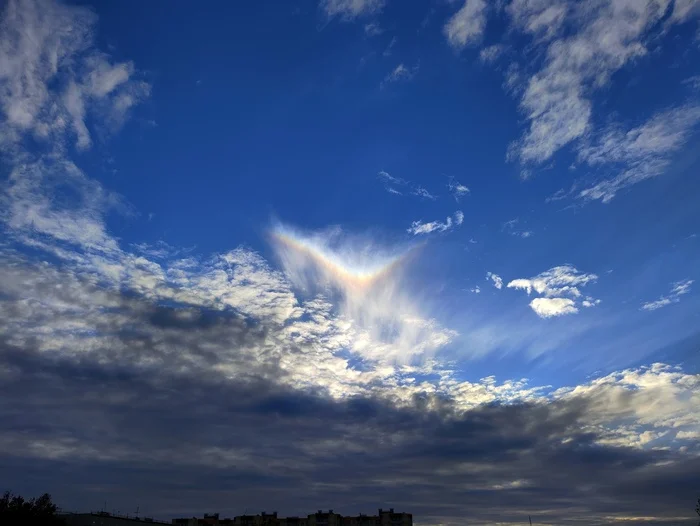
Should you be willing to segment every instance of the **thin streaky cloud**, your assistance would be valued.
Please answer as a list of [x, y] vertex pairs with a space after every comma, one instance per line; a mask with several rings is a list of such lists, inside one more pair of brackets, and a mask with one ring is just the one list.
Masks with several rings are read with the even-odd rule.
[[463, 212], [458, 210], [454, 214], [453, 216], [448, 216], [444, 222], [438, 221], [434, 221], [426, 223], [420, 220], [413, 221], [411, 225], [407, 230], [407, 232], [413, 235], [424, 235], [436, 232], [445, 232], [453, 229], [454, 227], [463, 224], [464, 216]]
[[691, 279], [686, 279], [684, 280], [673, 283], [668, 294], [662, 296], [656, 300], [643, 303], [641, 307], [642, 310], [650, 311], [654, 311], [672, 304], [679, 303], [681, 300], [681, 296], [688, 294], [691, 290], [691, 286], [695, 281]]

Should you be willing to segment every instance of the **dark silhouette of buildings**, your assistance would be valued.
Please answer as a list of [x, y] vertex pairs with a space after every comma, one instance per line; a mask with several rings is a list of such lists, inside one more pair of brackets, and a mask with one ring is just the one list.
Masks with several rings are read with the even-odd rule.
[[142, 518], [134, 516], [122, 515], [105, 512], [88, 512], [84, 513], [62, 513], [58, 515], [64, 521], [67, 526], [134, 526], [142, 524], [146, 526], [151, 525], [159, 525], [170, 524], [169, 522], [161, 521], [146, 517]]
[[303, 517], [279, 517], [277, 512], [269, 513], [262, 512], [256, 515], [242, 515], [231, 518], [221, 518], [218, 513], [206, 514], [202, 517], [182, 518], [174, 519], [170, 522], [132, 516], [113, 514], [105, 512], [73, 513], [66, 513], [59, 515], [65, 522], [67, 526], [132, 526], [153, 524], [157, 525], [171, 524], [177, 526], [412, 526], [412, 514], [395, 512], [392, 508], [388, 510], [379, 509], [377, 515], [370, 515], [344, 516], [331, 510], [325, 512], [321, 510]]
[[244, 515], [221, 519], [218, 514], [211, 515], [207, 514], [202, 518], [185, 518], [173, 519], [172, 524], [178, 526], [412, 526], [412, 514], [400, 512], [395, 512], [392, 507], [388, 510], [379, 509], [377, 515], [371, 515], [343, 516], [331, 510], [327, 512], [320, 510], [305, 517], [278, 517], [277, 511], [270, 514], [263, 512], [257, 515]]

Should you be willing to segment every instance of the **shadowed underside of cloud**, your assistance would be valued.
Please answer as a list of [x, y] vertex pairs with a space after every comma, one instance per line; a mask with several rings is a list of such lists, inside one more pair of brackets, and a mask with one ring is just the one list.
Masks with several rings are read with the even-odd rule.
[[[276, 309], [251, 315], [225, 305], [164, 301], [134, 291], [105, 287], [83, 271], [27, 262], [20, 255], [3, 254], [0, 367], [2, 480], [24, 480], [31, 491], [48, 488], [69, 507], [99, 506], [105, 490], [124, 507], [147, 493], [152, 509], [164, 515], [201, 511], [204, 506], [239, 512], [253, 503], [299, 514], [323, 501], [338, 509], [368, 511], [384, 503], [412, 510], [426, 523], [458, 524], [466, 508], [475, 523], [516, 520], [528, 513], [542, 522], [565, 523], [568, 517], [585, 515], [590, 523], [608, 523], [607, 516], [675, 516], [698, 479], [700, 396], [699, 378], [662, 366], [625, 371], [567, 389], [530, 388], [522, 381], [499, 384], [491, 377], [476, 383], [460, 381], [435, 368], [437, 380], [417, 382], [408, 376], [431, 369], [377, 366], [357, 370], [333, 350], [332, 318], [321, 306], [301, 305], [305, 315], [279, 323]], [[63, 476], [82, 481], [65, 487]]]

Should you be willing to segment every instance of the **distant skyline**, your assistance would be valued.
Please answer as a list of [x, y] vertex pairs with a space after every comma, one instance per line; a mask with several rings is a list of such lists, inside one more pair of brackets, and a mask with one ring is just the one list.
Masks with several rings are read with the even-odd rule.
[[530, 514], [535, 524], [686, 524], [700, 487], [700, 0], [307, 0], [194, 4], [180, 2], [9, 0], [1, 6], [0, 49], [0, 482], [23, 496], [49, 492], [65, 509], [99, 509], [103, 502], [164, 518], [269, 508], [293, 516], [322, 505], [343, 513], [389, 507], [408, 510], [420, 525], [520, 523]]

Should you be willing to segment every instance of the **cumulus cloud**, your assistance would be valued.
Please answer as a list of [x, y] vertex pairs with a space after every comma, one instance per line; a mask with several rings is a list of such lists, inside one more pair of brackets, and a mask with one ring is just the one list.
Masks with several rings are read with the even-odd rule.
[[658, 299], [654, 301], [646, 302], [642, 305], [641, 310], [654, 311], [669, 305], [680, 302], [682, 296], [689, 293], [694, 280], [690, 279], [686, 279], [672, 284], [670, 292], [666, 295], [662, 296]]
[[321, 8], [329, 18], [337, 16], [344, 20], [348, 21], [374, 14], [381, 11], [385, 4], [385, 0], [321, 0], [320, 5]]
[[482, 38], [486, 24], [487, 19], [486, 15], [487, 5], [484, 0], [465, 0], [464, 4], [456, 13], [452, 15], [443, 28], [444, 33], [450, 45], [455, 49], [460, 50], [468, 45], [476, 43]]
[[491, 272], [487, 272], [487, 280], [491, 280], [495, 288], [500, 289], [498, 290], [502, 289], [503, 285], [503, 280], [500, 276], [496, 274]]
[[536, 298], [531, 301], [530, 305], [533, 311], [539, 316], [543, 318], [547, 318], [576, 313], [578, 311], [573, 300], [568, 298]]
[[591, 307], [598, 304], [600, 301], [589, 296], [582, 299], [581, 288], [597, 280], [597, 275], [583, 273], [571, 265], [561, 265], [550, 269], [532, 278], [521, 278], [510, 281], [507, 285], [508, 288], [525, 290], [530, 296], [533, 292], [541, 296], [532, 300], [529, 306], [541, 317], [546, 318], [563, 315], [577, 313], [579, 305], [587, 307]]
[[407, 230], [407, 232], [413, 235], [423, 235], [435, 232], [443, 232], [448, 231], [462, 224], [464, 219], [464, 216], [463, 212], [459, 210], [455, 212], [453, 216], [448, 216], [444, 222], [436, 221], [425, 223], [420, 220], [413, 221], [411, 225]]

